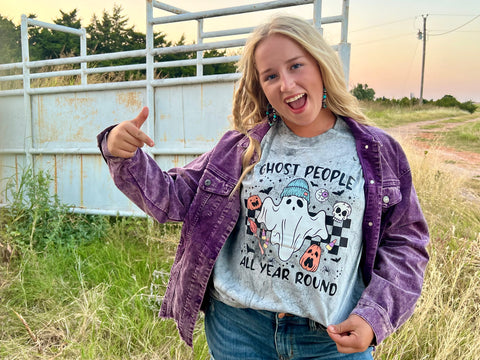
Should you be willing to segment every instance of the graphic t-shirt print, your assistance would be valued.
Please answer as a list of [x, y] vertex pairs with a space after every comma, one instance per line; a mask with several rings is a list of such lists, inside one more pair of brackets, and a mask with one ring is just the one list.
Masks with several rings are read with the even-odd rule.
[[300, 138], [293, 135], [285, 126], [273, 127], [262, 142], [262, 155], [259, 162], [243, 181], [241, 190], [242, 208], [239, 220], [232, 235], [227, 241], [218, 258], [214, 270], [214, 297], [232, 306], [291, 313], [313, 319], [325, 325], [336, 321], [350, 312], [357, 298], [356, 290], [360, 279], [358, 268], [362, 249], [361, 234], [361, 224], [364, 208], [363, 186], [364, 180], [353, 140], [345, 124], [341, 122], [335, 130], [315, 138]]
[[[326, 239], [328, 235], [326, 228], [325, 221], [326, 214], [323, 210], [312, 216], [308, 211], [310, 199], [310, 193], [307, 182], [303, 179], [295, 179], [286, 186], [281, 193], [281, 201], [277, 204], [269, 197], [265, 198], [260, 214], [257, 218], [257, 222], [265, 226], [264, 234], [267, 230], [270, 234], [270, 242], [273, 244], [278, 244], [278, 256], [281, 260], [286, 261], [290, 258], [292, 254], [301, 248], [306, 238], [320, 237], [322, 239]], [[250, 219], [250, 223], [254, 222]]]

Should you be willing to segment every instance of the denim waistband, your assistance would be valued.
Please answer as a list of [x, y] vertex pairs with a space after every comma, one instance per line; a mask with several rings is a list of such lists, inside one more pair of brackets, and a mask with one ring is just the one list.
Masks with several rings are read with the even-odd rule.
[[[303, 317], [288, 313], [276, 312], [265, 310], [261, 310], [248, 308], [242, 310], [246, 310], [253, 315], [254, 314], [265, 319], [265, 321], [270, 321], [279, 325], [285, 325], [289, 324], [302, 325], [308, 326], [310, 330], [316, 331], [321, 330], [326, 331], [326, 327], [319, 323], [311, 319]], [[224, 306], [230, 306], [210, 296], [210, 301], [217, 305]], [[236, 309], [242, 309], [241, 307]]]

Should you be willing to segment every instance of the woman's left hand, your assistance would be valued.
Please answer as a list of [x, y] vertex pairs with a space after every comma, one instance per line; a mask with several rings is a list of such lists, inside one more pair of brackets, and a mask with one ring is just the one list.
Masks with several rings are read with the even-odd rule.
[[338, 351], [342, 353], [349, 353], [364, 352], [371, 345], [374, 338], [374, 332], [368, 323], [363, 319], [360, 316], [352, 314], [344, 321], [335, 325], [328, 325], [327, 330], [328, 334], [337, 345]]

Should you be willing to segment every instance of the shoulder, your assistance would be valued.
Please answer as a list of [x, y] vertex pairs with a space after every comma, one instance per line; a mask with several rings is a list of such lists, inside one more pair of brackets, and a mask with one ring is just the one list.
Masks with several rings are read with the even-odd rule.
[[378, 143], [380, 146], [380, 148], [401, 149], [399, 142], [394, 138], [386, 131], [373, 125], [367, 124], [363, 124], [353, 119], [344, 117], [344, 121], [349, 125], [353, 135], [357, 141], [361, 141]]
[[261, 122], [254, 127], [248, 131], [248, 135], [237, 130], [230, 130], [226, 131], [220, 139], [218, 145], [224, 146], [226, 145], [230, 146], [235, 143], [243, 147], [247, 147], [249, 142], [249, 136], [259, 141], [261, 141], [270, 128], [267, 122]]
[[345, 122], [349, 125], [356, 142], [358, 150], [362, 149], [375, 148], [381, 162], [383, 169], [389, 168], [394, 169], [396, 174], [400, 176], [410, 171], [410, 166], [408, 162], [407, 157], [400, 143], [386, 131], [377, 127], [370, 125], [362, 124], [350, 118], [344, 118]]

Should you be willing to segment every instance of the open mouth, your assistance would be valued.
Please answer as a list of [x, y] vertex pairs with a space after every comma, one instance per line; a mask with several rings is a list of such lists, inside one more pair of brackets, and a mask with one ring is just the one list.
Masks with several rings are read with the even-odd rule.
[[302, 93], [287, 99], [285, 101], [289, 107], [290, 107], [295, 110], [296, 109], [298, 109], [304, 106], [306, 102], [307, 97], [306, 93]]

